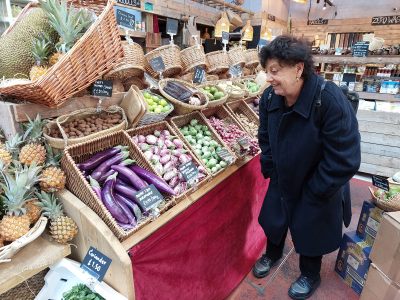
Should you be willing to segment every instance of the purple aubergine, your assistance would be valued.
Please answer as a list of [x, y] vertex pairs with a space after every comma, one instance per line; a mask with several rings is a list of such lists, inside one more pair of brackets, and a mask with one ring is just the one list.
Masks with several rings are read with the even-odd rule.
[[90, 184], [91, 187], [95, 193], [98, 197], [100, 200], [101, 198], [101, 188], [98, 182], [90, 176], [88, 176], [88, 177]]
[[110, 170], [103, 174], [98, 180], [99, 183], [103, 184], [109, 176], [113, 175], [116, 171], [115, 171], [111, 169]]
[[98, 166], [105, 161], [118, 153], [123, 149], [124, 149], [124, 146], [117, 146], [100, 152], [94, 155], [89, 159], [82, 163], [78, 164], [79, 169], [83, 171], [93, 170], [94, 169]]
[[118, 165], [115, 165], [111, 167], [113, 169], [124, 176], [127, 177], [134, 188], [140, 190], [146, 187], [147, 185], [134, 171], [127, 167]]
[[101, 198], [103, 203], [109, 211], [114, 218], [119, 222], [125, 224], [129, 224], [132, 222], [131, 221], [122, 209], [114, 198], [114, 187], [116, 182], [116, 178], [117, 174], [114, 174], [107, 178], [101, 193]]
[[138, 205], [141, 211], [144, 212], [145, 210], [143, 206], [140, 203], [135, 196], [135, 194], [137, 191], [130, 187], [123, 185], [117, 184], [116, 183], [115, 188], [116, 193], [122, 195], [127, 198], [131, 201]]
[[117, 176], [116, 185], [122, 185], [127, 187], [131, 187], [131, 186], [130, 182], [125, 181], [125, 178], [122, 178], [121, 174], [118, 174]]
[[107, 172], [108, 172], [111, 166], [117, 164], [121, 163], [124, 160], [129, 156], [129, 152], [126, 152], [124, 151], [119, 153], [113, 157], [107, 160], [102, 163], [93, 171], [91, 175], [94, 179], [99, 180], [102, 175]]
[[173, 189], [161, 178], [151, 172], [148, 171], [142, 168], [137, 165], [134, 165], [129, 167], [131, 170], [135, 172], [135, 173], [149, 184], [153, 184], [160, 192], [164, 192], [171, 195], [175, 195], [175, 193]]
[[114, 195], [117, 200], [117, 201], [125, 203], [130, 209], [134, 215], [137, 221], [139, 221], [142, 217], [142, 213], [139, 207], [135, 202], [124, 196], [118, 193], [115, 193]]
[[114, 193], [113, 195], [115, 200], [119, 206], [120, 206], [124, 213], [128, 218], [130, 221], [129, 225], [130, 224], [135, 225], [137, 224], [135, 215], [132, 212], [128, 206], [123, 202], [119, 201], [119, 198], [115, 196], [117, 195]]

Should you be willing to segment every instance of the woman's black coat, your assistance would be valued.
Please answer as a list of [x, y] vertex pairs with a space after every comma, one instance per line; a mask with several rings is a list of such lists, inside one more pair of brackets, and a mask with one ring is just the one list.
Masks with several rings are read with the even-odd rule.
[[356, 116], [348, 100], [334, 83], [328, 81], [321, 95], [321, 107], [314, 104], [319, 96], [323, 80], [316, 75], [312, 75], [304, 84], [299, 97], [292, 110], [285, 113], [283, 97], [273, 94], [271, 87], [265, 91], [260, 102], [260, 116], [259, 143], [262, 151], [261, 158], [261, 169], [265, 178], [270, 178], [270, 184], [259, 217], [259, 222], [269, 240], [276, 244], [281, 240], [287, 226], [289, 226], [296, 251], [302, 255], [313, 256], [321, 255], [334, 251], [339, 247], [342, 235], [342, 221], [347, 227], [351, 218], [351, 208], [349, 186], [348, 182], [357, 171], [360, 164], [360, 138]]

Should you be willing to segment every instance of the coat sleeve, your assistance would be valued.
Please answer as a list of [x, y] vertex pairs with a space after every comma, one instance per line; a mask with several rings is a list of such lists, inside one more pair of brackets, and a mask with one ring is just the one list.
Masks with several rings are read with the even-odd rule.
[[267, 109], [268, 105], [268, 96], [272, 88], [268, 88], [264, 93], [260, 101], [259, 114], [260, 123], [258, 133], [258, 138], [259, 144], [261, 151], [260, 160], [261, 166], [261, 170], [263, 175], [266, 179], [270, 177], [273, 170], [273, 166], [272, 153], [269, 141], [268, 126], [268, 113]]
[[360, 136], [358, 128], [358, 123], [353, 109], [347, 98], [337, 86], [332, 83], [328, 83], [326, 89], [322, 94], [322, 107], [327, 107], [322, 112], [321, 139], [322, 137], [322, 158], [307, 184], [308, 189], [315, 196], [319, 198], [329, 198], [341, 188], [358, 170], [361, 162], [360, 141]]

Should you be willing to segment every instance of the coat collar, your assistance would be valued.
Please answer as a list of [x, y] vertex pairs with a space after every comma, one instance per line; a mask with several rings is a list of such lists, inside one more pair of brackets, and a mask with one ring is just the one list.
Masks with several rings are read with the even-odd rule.
[[[314, 100], [318, 85], [319, 80], [317, 75], [313, 74], [305, 81], [303, 87], [301, 91], [298, 99], [293, 107], [293, 111], [299, 114], [305, 118], [309, 117]], [[283, 109], [284, 104], [284, 100], [282, 96], [275, 95], [271, 89], [271, 95], [270, 104], [268, 107], [268, 111], [273, 111], [277, 109]]]

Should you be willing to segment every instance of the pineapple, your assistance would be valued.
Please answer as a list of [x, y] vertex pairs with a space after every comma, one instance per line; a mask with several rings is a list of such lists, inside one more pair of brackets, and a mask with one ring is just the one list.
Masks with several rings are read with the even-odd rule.
[[61, 203], [57, 203], [57, 199], [54, 194], [49, 194], [42, 191], [41, 194], [37, 193], [37, 197], [41, 200], [40, 204], [42, 208], [43, 215], [51, 219], [50, 226], [50, 231], [51, 235], [55, 241], [62, 244], [66, 244], [74, 238], [78, 232], [78, 228], [75, 222], [69, 217], [64, 215]]
[[10, 140], [6, 141], [3, 148], [0, 148], [0, 160], [4, 166], [8, 166], [12, 161], [14, 159], [15, 159], [19, 150], [19, 147], [22, 142], [22, 138], [19, 134], [15, 134]]
[[66, 177], [64, 173], [59, 166], [60, 164], [61, 154], [54, 155], [52, 148], [50, 146], [46, 145], [48, 161], [45, 169], [43, 170], [40, 181], [40, 186], [43, 191], [48, 192], [56, 192], [64, 189], [66, 181]]
[[27, 143], [21, 150], [19, 155], [19, 159], [22, 164], [29, 165], [35, 163], [38, 165], [43, 165], [46, 159], [46, 148], [42, 145], [43, 137], [43, 127], [46, 122], [41, 120], [40, 115], [37, 115], [34, 121], [28, 118], [29, 122], [25, 127], [26, 130], [24, 135], [24, 139]]
[[35, 64], [31, 69], [29, 75], [29, 76], [32, 81], [36, 81], [37, 80], [48, 72], [48, 68], [46, 65], [51, 48], [51, 44], [46, 38], [42, 37], [34, 40], [34, 44], [33, 46], [32, 53], [35, 59]]
[[26, 209], [26, 214], [29, 218], [31, 224], [33, 224], [37, 222], [41, 215], [41, 207], [37, 204], [39, 203], [37, 198], [33, 198], [27, 200], [24, 206]]

